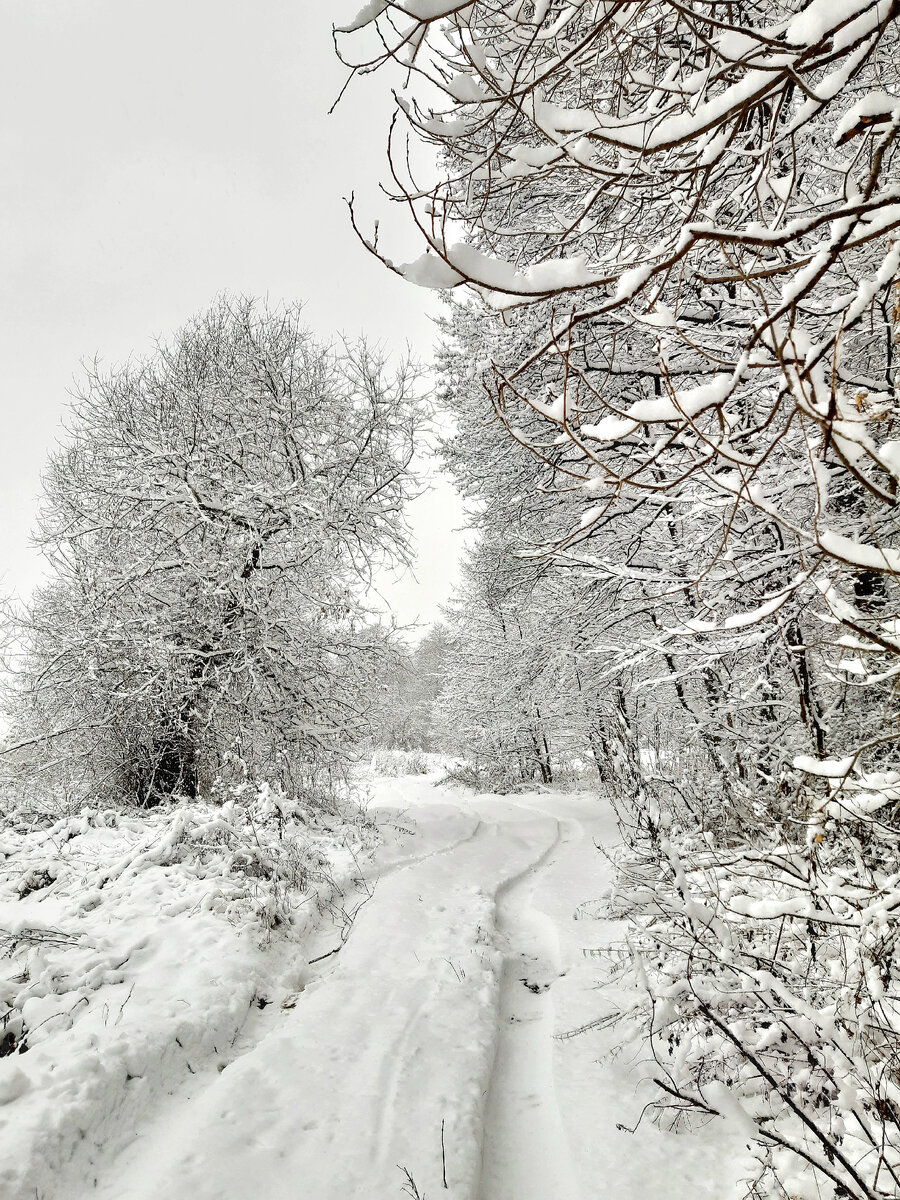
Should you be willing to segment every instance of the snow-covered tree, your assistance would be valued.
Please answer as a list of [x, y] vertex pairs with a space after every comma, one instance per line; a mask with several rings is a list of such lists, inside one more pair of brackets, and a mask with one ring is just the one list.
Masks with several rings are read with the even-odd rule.
[[[407, 128], [438, 150], [442, 169], [433, 183], [409, 179], [395, 124], [390, 157], [398, 198], [407, 206], [428, 246], [412, 264], [388, 264], [413, 282], [439, 288], [469, 287], [514, 330], [499, 357], [487, 341], [487, 388], [497, 420], [544, 465], [551, 453], [582, 498], [578, 539], [637, 504], [664, 514], [674, 502], [706, 511], [702, 546], [669, 589], [693, 590], [694, 626], [735, 618], [775, 628], [779, 616], [814, 605], [877, 653], [895, 653], [894, 518], [896, 478], [893, 431], [899, 208], [894, 181], [898, 124], [896, 14], [892, 6], [866, 2], [748, 5], [722, 13], [656, 1], [633, 4], [399, 6], [388, 3], [364, 9], [340, 44], [361, 70], [392, 58], [406, 64], [411, 84], [398, 100]], [[744, 531], [757, 543], [769, 541], [760, 602], [728, 554]], [[816, 755], [853, 749], [854, 764], [875, 746], [824, 746], [820, 730], [813, 729]], [[358, 41], [374, 29], [370, 55]]]
[[[392, 59], [408, 72], [389, 146], [394, 189], [422, 236], [424, 254], [402, 265], [352, 216], [369, 248], [413, 284], [469, 293], [462, 328], [475, 391], [482, 390], [480, 427], [465, 419], [451, 453], [487, 498], [488, 521], [526, 513], [532, 549], [616, 597], [589, 632], [597, 653], [617, 655], [633, 694], [655, 687], [661, 712], [686, 732], [716, 777], [678, 778], [670, 750], [660, 757], [664, 784], [642, 771], [619, 803], [631, 855], [622, 894], [636, 916], [634, 951], [652, 1000], [649, 1031], [667, 1104], [679, 1112], [735, 1112], [735, 1090], [756, 1133], [766, 1195], [797, 1194], [797, 1162], [816, 1170], [815, 1192], [876, 1200], [900, 1187], [899, 1099], [893, 1062], [898, 1026], [894, 858], [900, 841], [895, 680], [900, 669], [897, 418], [900, 78], [898, 5], [887, 0], [803, 0], [716, 6], [663, 0], [459, 5], [385, 2], [365, 7], [340, 40], [345, 61], [366, 72]], [[438, 151], [434, 178], [411, 178], [404, 129]], [[478, 452], [488, 443], [504, 487], [491, 480]], [[646, 741], [654, 707], [633, 708]], [[509, 466], [488, 422], [506, 431]], [[530, 488], [519, 452], [533, 456]]]
[[222, 298], [148, 358], [107, 372], [90, 369], [71, 410], [68, 437], [47, 468], [37, 539], [48, 560], [49, 578], [27, 609], [4, 762], [25, 785], [74, 798], [131, 799], [147, 805], [173, 793], [190, 795], [248, 773], [299, 792], [338, 766], [342, 752], [367, 729], [369, 694], [389, 641], [365, 609], [362, 597], [377, 563], [408, 554], [402, 505], [414, 486], [409, 468], [418, 425], [414, 372], [408, 363], [392, 370], [363, 344], [317, 342], [302, 325], [299, 306], [268, 308], [253, 301]]
[[450, 649], [447, 628], [438, 622], [422, 638], [418, 644], [407, 652], [395, 655], [386, 664], [380, 679], [377, 699], [373, 713], [373, 739], [377, 745], [389, 750], [437, 752], [443, 748], [443, 739], [436, 723], [436, 702], [446, 681]]

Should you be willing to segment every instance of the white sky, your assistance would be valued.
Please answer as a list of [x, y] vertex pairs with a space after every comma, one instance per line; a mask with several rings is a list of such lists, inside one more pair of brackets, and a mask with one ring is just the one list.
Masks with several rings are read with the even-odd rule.
[[[28, 542], [43, 463], [59, 432], [63, 409], [80, 361], [98, 354], [108, 365], [149, 349], [153, 335], [168, 334], [222, 290], [307, 301], [307, 321], [318, 333], [363, 333], [401, 350], [407, 341], [422, 358], [429, 356], [434, 295], [402, 282], [369, 256], [354, 238], [342, 199], [354, 188], [362, 213], [382, 217], [382, 237], [396, 229], [397, 251], [418, 252], [375, 189], [384, 172], [384, 145], [390, 108], [387, 78], [357, 81], [332, 117], [326, 114], [345, 77], [332, 52], [330, 25], [356, 13], [357, 0], [328, 4], [314, 0], [55, 0], [0, 0], [0, 32], [5, 51], [0, 87], [0, 159], [5, 167], [0, 209], [0, 543], [2, 588], [26, 594], [40, 575], [40, 563]], [[459, 503], [447, 485], [416, 503], [412, 516], [420, 544], [419, 585], [407, 578], [382, 589], [402, 621], [433, 620], [452, 587], [461, 543]]]

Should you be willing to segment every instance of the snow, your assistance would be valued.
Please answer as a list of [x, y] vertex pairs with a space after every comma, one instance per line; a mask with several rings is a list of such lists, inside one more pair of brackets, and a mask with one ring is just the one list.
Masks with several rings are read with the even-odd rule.
[[720, 1081], [714, 1080], [704, 1085], [702, 1092], [703, 1099], [720, 1114], [730, 1116], [742, 1129], [746, 1136], [752, 1137], [756, 1134], [758, 1127], [728, 1087]]
[[[428, 22], [436, 20], [457, 10], [459, 5], [451, 0], [405, 0], [403, 8], [404, 13], [419, 22]], [[337, 29], [338, 33], [351, 33], [359, 30], [379, 17], [389, 8], [390, 0], [369, 0], [350, 23]]]
[[644, 263], [622, 273], [618, 282], [615, 295], [616, 300], [628, 299], [634, 296], [643, 286], [653, 273], [653, 263]]
[[397, 268], [407, 280], [423, 287], [438, 289], [451, 288], [465, 281], [485, 290], [505, 296], [539, 296], [570, 288], [584, 288], [603, 281], [602, 277], [589, 270], [583, 257], [550, 260], [523, 268], [511, 263], [486, 254], [468, 243], [457, 243], [438, 252], [427, 251], [416, 259]]
[[[74, 1196], [92, 1180], [99, 1157], [111, 1158], [132, 1140], [136, 1128], [179, 1079], [217, 1071], [232, 1054], [234, 1041], [256, 1011], [258, 996], [286, 995], [304, 961], [296, 936], [310, 927], [316, 911], [316, 894], [299, 895], [293, 917], [285, 912], [280, 935], [269, 928], [268, 899], [259, 879], [232, 861], [232, 841], [222, 830], [235, 829], [239, 817], [221, 818], [221, 832], [210, 838], [211, 816], [226, 808], [200, 805], [135, 818], [102, 812], [65, 820], [32, 835], [5, 831], [0, 876], [0, 936], [7, 946], [0, 973], [0, 997], [5, 1030], [13, 1035], [20, 1051], [0, 1060], [0, 1091], [6, 1135], [0, 1150], [0, 1195], [9, 1200]], [[354, 854], [326, 833], [315, 838], [320, 852], [330, 857], [329, 874], [335, 886], [347, 886]], [[21, 899], [15, 898], [24, 878], [44, 885]], [[336, 895], [322, 877], [319, 900], [331, 905]]]
[[455, 287], [464, 281], [464, 276], [453, 268], [444, 258], [434, 252], [426, 252], [414, 261], [402, 265], [398, 268], [407, 281], [426, 288], [443, 289]]
[[[853, 301], [847, 309], [844, 320], [847, 325], [855, 321], [863, 314], [877, 293], [893, 280], [900, 267], [900, 243], [894, 243], [887, 252], [874, 278], [861, 280]], [[897, 115], [900, 116], [900, 100], [895, 101]]]
[[[87, 825], [67, 840], [19, 838], [8, 859], [50, 864], [62, 845], [57, 882], [21, 900], [32, 929], [59, 925], [76, 943], [34, 954], [46, 982], [69, 973], [46, 1007], [68, 1013], [69, 1024], [0, 1062], [4, 1133], [0, 1172], [5, 1200], [125, 1200], [245, 1200], [250, 1195], [266, 1200], [387, 1200], [402, 1195], [406, 1170], [421, 1194], [459, 1200], [585, 1200], [613, 1195], [619, 1200], [723, 1200], [734, 1195], [746, 1153], [740, 1113], [680, 1137], [637, 1120], [653, 1092], [638, 1046], [618, 1045], [598, 1018], [615, 1006], [615, 989], [597, 990], [608, 973], [609, 947], [623, 936], [599, 899], [610, 884], [611, 862], [596, 849], [616, 842], [609, 804], [591, 793], [472, 797], [437, 783], [436, 775], [373, 779], [371, 812], [382, 841], [358, 885], [339, 871], [349, 855], [333, 837], [330, 854], [347, 904], [361, 903], [343, 948], [332, 921], [302, 917], [288, 930], [267, 936], [245, 900], [229, 896], [227, 872], [215, 879], [182, 851], [196, 824], [183, 821], [181, 842], [172, 845], [161, 818], [131, 827]], [[98, 888], [105, 861], [137, 862], [139, 866]], [[85, 871], [84, 902], [75, 878]], [[98, 967], [93, 990], [84, 981]]]
[[693, 632], [706, 633], [718, 630], [728, 631], [745, 628], [761, 623], [780, 609], [792, 594], [792, 589], [787, 589], [768, 599], [754, 609], [727, 617], [720, 623], [714, 620], [700, 618], [692, 618], [686, 621], [681, 629], [673, 629], [672, 632]]
[[609, 416], [595, 424], [582, 424], [581, 435], [600, 441], [617, 439], [631, 434], [642, 424], [649, 423], [691, 420], [706, 409], [723, 403], [734, 387], [745, 366], [742, 362], [735, 372], [718, 374], [709, 382], [666, 396], [641, 399], [630, 405], [623, 416]]
[[642, 323], [653, 327], [666, 328], [677, 327], [677, 320], [671, 309], [662, 302], [657, 301], [653, 312], [643, 314], [638, 318]]
[[892, 439], [881, 444], [878, 448], [877, 452], [880, 460], [894, 477], [900, 478], [900, 441]]
[[900, 98], [883, 91], [876, 90], [866, 94], [852, 105], [837, 124], [834, 131], [834, 141], [837, 145], [843, 140], [845, 135], [856, 128], [864, 118], [888, 117], [896, 120], [900, 112]]
[[794, 768], [820, 777], [840, 779], [845, 777], [849, 773], [854, 761], [853, 756], [840, 759], [817, 759], [808, 755], [799, 755], [794, 758], [793, 763]]
[[0, 1105], [5, 1105], [21, 1097], [32, 1086], [28, 1076], [8, 1057], [0, 1063]]
[[786, 32], [786, 39], [789, 44], [797, 46], [813, 46], [820, 42], [828, 33], [843, 25], [852, 24], [853, 20], [873, 8], [877, 10], [882, 9], [884, 5], [873, 5], [867, 0], [812, 0], [789, 23]]
[[900, 552], [896, 549], [865, 544], [830, 531], [821, 530], [818, 537], [819, 544], [826, 553], [853, 566], [880, 571], [888, 571], [900, 574]]

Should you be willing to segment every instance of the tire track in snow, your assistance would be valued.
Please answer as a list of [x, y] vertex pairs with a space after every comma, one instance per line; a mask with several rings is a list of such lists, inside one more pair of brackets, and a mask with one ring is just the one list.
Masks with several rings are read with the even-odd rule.
[[385, 879], [398, 872], [412, 869], [439, 856], [451, 853], [475, 841], [481, 834], [485, 823], [476, 817], [471, 827], [457, 838], [426, 852], [399, 857], [395, 860], [381, 863], [376, 861], [374, 866], [364, 878], [367, 885], [372, 887], [380, 880]]
[[477, 1200], [577, 1200], [580, 1195], [561, 1114], [555, 1098], [553, 1071], [554, 1012], [551, 988], [561, 974], [559, 937], [552, 919], [531, 907], [532, 896], [538, 876], [555, 855], [564, 839], [562, 825], [557, 821], [557, 835], [552, 845], [528, 871], [504, 885], [497, 894], [497, 928], [504, 955], [500, 985], [498, 1038], [486, 1106], [482, 1147], [482, 1168]]

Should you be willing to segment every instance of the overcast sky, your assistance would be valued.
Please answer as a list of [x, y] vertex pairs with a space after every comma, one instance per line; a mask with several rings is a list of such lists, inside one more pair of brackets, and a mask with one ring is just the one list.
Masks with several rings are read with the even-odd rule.
[[[170, 332], [222, 290], [306, 301], [308, 323], [318, 332], [362, 332], [399, 350], [407, 343], [426, 358], [433, 338], [434, 295], [401, 282], [361, 249], [350, 228], [342, 198], [354, 188], [363, 212], [385, 219], [387, 204], [375, 189], [384, 172], [384, 144], [390, 105], [386, 79], [352, 87], [333, 116], [326, 114], [345, 77], [332, 52], [330, 25], [354, 14], [358, 1], [258, 0], [0, 0], [4, 57], [0, 89], [0, 147], [5, 177], [0, 199], [0, 382], [0, 573], [5, 588], [27, 593], [41, 569], [28, 541], [44, 459], [60, 433], [60, 420], [81, 360], [99, 354], [108, 365], [149, 349], [154, 336]], [[432, 620], [453, 583], [460, 542], [460, 508], [448, 488], [417, 502], [413, 515], [420, 546], [419, 586], [407, 579], [385, 589], [401, 620]], [[419, 252], [388, 218], [398, 254]]]

